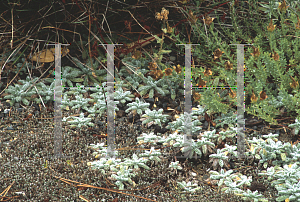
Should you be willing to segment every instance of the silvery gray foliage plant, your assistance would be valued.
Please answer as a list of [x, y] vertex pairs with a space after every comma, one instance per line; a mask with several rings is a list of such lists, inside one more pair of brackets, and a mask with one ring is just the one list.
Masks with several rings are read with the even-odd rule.
[[176, 162], [171, 162], [169, 166], [169, 168], [176, 170], [179, 169], [177, 170], [182, 170], [182, 168], [179, 163], [179, 161], [174, 161]]
[[215, 170], [216, 168], [217, 170], [218, 165], [222, 168], [224, 166], [224, 162], [227, 163], [228, 156], [219, 149], [218, 149], [216, 154], [210, 154], [209, 156], [210, 158], [209, 163], [213, 163], [212, 164]]
[[234, 127], [236, 125], [237, 115], [235, 113], [231, 112], [230, 113], [224, 114], [222, 112], [221, 117], [217, 117], [215, 120], [217, 123], [215, 127], [217, 127], [221, 125], [222, 129], [226, 123], [228, 126], [229, 127]]
[[139, 167], [143, 167], [145, 169], [150, 170], [150, 168], [144, 163], [147, 163], [149, 159], [147, 158], [143, 158], [145, 157], [139, 158], [135, 153], [134, 155], [133, 153], [132, 158], [125, 158], [124, 162], [121, 164], [129, 167], [133, 167], [134, 169], [138, 169]]
[[221, 169], [220, 172], [214, 171], [215, 170], [209, 171], [210, 175], [210, 179], [215, 180], [219, 180], [218, 185], [220, 187], [224, 187], [220, 190], [227, 192], [235, 192], [236, 195], [243, 197], [244, 200], [250, 199], [254, 201], [260, 201], [267, 202], [268, 200], [262, 197], [264, 196], [260, 194], [256, 191], [252, 193], [248, 188], [246, 192], [241, 189], [244, 185], [249, 186], [251, 185], [252, 177], [248, 177], [240, 173], [236, 173], [232, 174], [234, 170], [223, 171], [225, 170]]
[[[66, 94], [69, 95], [77, 95], [82, 94], [88, 92], [88, 88], [86, 88], [82, 85], [81, 85], [78, 83], [76, 83], [76, 88], [69, 89], [68, 88], [63, 88]], [[67, 91], [66, 91], [67, 89], [69, 90]]]
[[237, 129], [237, 128], [230, 127], [232, 128], [225, 130], [227, 131], [221, 131], [219, 132], [219, 136], [217, 141], [220, 142], [223, 140], [225, 140], [227, 138], [232, 139], [234, 141], [236, 137]]
[[299, 133], [300, 129], [300, 120], [296, 119], [295, 118], [295, 123], [294, 124], [290, 124], [288, 127], [296, 128], [295, 129], [295, 134], [297, 135]]
[[178, 146], [183, 145], [183, 143], [184, 139], [183, 141], [184, 136], [179, 134], [176, 132], [170, 134], [166, 137], [162, 137], [161, 140], [159, 140], [160, 143], [164, 143], [162, 144], [165, 145], [170, 144], [171, 146], [175, 144], [175, 142], [179, 142], [177, 144]]
[[81, 113], [79, 117], [65, 117], [61, 120], [64, 122], [68, 121], [66, 120], [71, 118], [75, 120], [69, 121], [67, 122], [71, 124], [70, 126], [73, 127], [81, 128], [83, 126], [94, 126], [94, 124], [90, 122], [91, 120], [91, 118], [85, 118], [83, 113]]
[[[106, 104], [105, 100], [99, 99], [94, 103], [93, 107], [89, 108], [88, 111], [93, 117], [96, 113], [98, 116], [102, 116], [102, 114], [106, 111], [107, 111], [107, 102]], [[110, 100], [110, 103], [108, 103], [109, 106], [114, 106], [114, 109], [112, 109], [113, 112], [113, 110], [117, 111], [120, 109], [117, 107], [117, 103], [118, 105], [119, 101], [114, 101]]]
[[62, 97], [63, 95], [61, 102], [62, 108], [65, 109], [67, 107], [72, 106], [72, 102], [71, 104], [70, 99], [67, 94], [68, 93], [63, 93]]
[[5, 91], [5, 92], [11, 94], [6, 96], [3, 98], [11, 101], [9, 102], [11, 106], [15, 104], [13, 103], [19, 103], [22, 101], [24, 105], [29, 105], [29, 101], [31, 100], [31, 96], [34, 94], [36, 94], [36, 90], [34, 88], [30, 88], [34, 82], [35, 82], [39, 79], [37, 78], [36, 78], [32, 80], [28, 77], [27, 76], [26, 80], [20, 80], [20, 82], [24, 85], [15, 84], [15, 86], [8, 86], [8, 87]]
[[195, 153], [195, 157], [197, 158], [197, 153], [201, 158], [202, 154], [207, 154], [207, 147], [209, 146], [214, 147], [215, 145], [207, 139], [205, 138], [201, 138], [196, 141], [192, 139], [185, 140], [181, 139], [175, 140], [178, 141], [174, 144], [172, 145], [175, 147], [182, 147], [181, 150], [184, 155], [188, 157], [186, 158], [192, 158]]
[[135, 99], [135, 102], [129, 103], [128, 104], [129, 108], [125, 110], [127, 111], [124, 112], [128, 113], [130, 111], [136, 111], [137, 114], [141, 115], [143, 111], [145, 111], [150, 105], [149, 103], [145, 103], [141, 101], [140, 100], [137, 96]]
[[202, 188], [198, 186], [197, 183], [192, 184], [190, 181], [187, 183], [184, 181], [180, 182], [177, 182], [180, 188], [182, 188], [184, 191], [189, 192], [195, 192], [200, 189]]
[[[167, 129], [171, 129], [172, 131], [185, 132], [186, 124], [186, 115], [180, 114], [179, 118], [175, 119], [177, 120], [169, 123], [168, 124]], [[201, 123], [197, 118], [197, 116], [192, 114], [191, 119], [192, 117], [192, 122], [190, 123], [192, 127], [191, 130], [192, 133], [196, 133], [196, 132], [201, 130], [202, 128], [197, 125], [201, 125]]]
[[137, 89], [140, 84], [141, 82], [142, 84], [142, 80], [139, 76], [135, 75], [131, 75], [131, 76], [126, 77], [126, 80], [132, 85], [128, 85], [128, 87], [132, 90], [133, 90]]
[[233, 192], [234, 193], [243, 193], [244, 191], [242, 189], [244, 184], [248, 186], [250, 186], [252, 181], [252, 176], [248, 177], [244, 175], [240, 174], [242, 173], [238, 173], [230, 177], [226, 178], [226, 181], [225, 179], [224, 184], [227, 186], [223, 188], [220, 190], [225, 191], [225, 193]]
[[[84, 64], [76, 58], [74, 56], [73, 59], [76, 64], [79, 69], [80, 67], [79, 73], [80, 77], [82, 75], [84, 75], [84, 80], [82, 79], [84, 87], [89, 85], [89, 81], [92, 83], [97, 83], [101, 82], [101, 80], [100, 75], [104, 75], [108, 73], [107, 72], [106, 69], [97, 70], [96, 67], [97, 69], [100, 65], [98, 61], [98, 60], [101, 61], [101, 57], [96, 58], [99, 60], [89, 59], [88, 59], [86, 64]], [[103, 78], [104, 80], [104, 77]]]
[[300, 197], [300, 167], [298, 167], [297, 163], [296, 163], [288, 165], [284, 165], [283, 168], [278, 166], [268, 168], [267, 171], [262, 171], [264, 172], [259, 173], [259, 175], [265, 175], [269, 176], [267, 180], [273, 180], [271, 185], [274, 185], [278, 192], [278, 196], [275, 201], [287, 201], [287, 199], [290, 201], [299, 201]]
[[268, 199], [264, 198], [264, 195], [260, 194], [259, 194], [257, 190], [253, 192], [251, 190], [247, 189], [247, 190], [241, 193], [242, 194], [238, 194], [236, 195], [242, 196], [243, 200], [245, 200], [250, 199], [254, 201], [252, 202], [260, 202], [258, 201], [264, 202], [268, 202]]
[[[54, 101], [54, 92], [55, 82], [52, 82], [49, 87], [49, 85], [45, 85], [44, 83], [40, 82], [41, 83], [38, 83], [37, 87], [38, 89], [38, 93], [42, 96], [43, 100], [43, 103], [44, 101], [46, 103], [50, 101]], [[42, 100], [38, 97], [39, 98], [35, 98], [34, 100], [36, 103], [40, 103], [41, 101]]]
[[124, 182], [127, 182], [134, 185], [135, 187], [135, 183], [131, 180], [133, 179], [130, 179], [136, 175], [132, 172], [134, 170], [127, 167], [129, 166], [126, 166], [120, 165], [120, 172], [119, 170], [116, 174], [112, 174], [111, 177], [116, 180], [117, 180], [115, 184], [119, 186], [119, 189], [123, 190], [124, 188]]
[[[138, 144], [151, 143], [149, 144], [156, 145], [158, 141], [159, 143], [162, 138], [160, 136], [156, 135], [152, 132], [150, 133], [141, 133], [143, 134], [139, 137], [137, 137]], [[143, 145], [142, 146], [143, 148]]]
[[145, 85], [141, 86], [138, 90], [142, 96], [149, 92], [149, 98], [153, 98], [154, 94], [154, 90], [158, 92], [160, 94], [164, 96], [169, 93], [167, 85], [163, 85], [162, 88], [157, 85], [160, 85], [163, 81], [163, 79], [160, 79], [156, 81], [153, 81], [153, 78], [149, 76], [146, 78], [142, 75], [143, 76]]
[[72, 105], [72, 109], [76, 109], [81, 108], [87, 111], [89, 111], [90, 106], [89, 103], [91, 99], [89, 98], [84, 98], [82, 94], [78, 94], [80, 95], [75, 95], [75, 100], [71, 100], [70, 104]]
[[[73, 87], [73, 83], [71, 82], [81, 82], [84, 80], [81, 78], [77, 78], [79, 77], [81, 72], [77, 69], [73, 68], [69, 66], [64, 66], [66, 67], [62, 67], [61, 72], [61, 76], [62, 86], [66, 87], [66, 83], [69, 87]], [[53, 75], [54, 77], [54, 72]]]
[[218, 185], [219, 187], [224, 184], [224, 181], [228, 179], [226, 178], [230, 178], [231, 174], [232, 174], [233, 170], [229, 170], [225, 172], [222, 168], [220, 171], [221, 172], [218, 172], [213, 170], [209, 171], [210, 175], [210, 179], [215, 180], [219, 180]]
[[162, 155], [163, 154], [159, 151], [161, 150], [155, 150], [155, 148], [154, 147], [150, 147], [152, 148], [148, 151], [147, 149], [144, 153], [139, 154], [140, 157], [145, 157], [152, 161], [159, 162], [162, 160], [158, 157]]
[[167, 120], [168, 115], [164, 115], [162, 114], [163, 110], [164, 109], [159, 109], [158, 111], [156, 110], [151, 111], [150, 109], [146, 109], [145, 112], [145, 114], [141, 116], [144, 117], [146, 117], [146, 120], [143, 121], [142, 124], [146, 124], [152, 122], [152, 121], [159, 125], [160, 126], [161, 126], [161, 122], [166, 122]]
[[132, 95], [130, 91], [125, 91], [125, 93], [121, 87], [119, 88], [115, 91], [114, 98], [115, 100], [119, 100], [119, 102], [123, 104], [127, 101], [132, 101], [132, 99], [131, 98], [135, 96], [133, 95]]
[[[95, 156], [99, 155], [99, 156], [103, 157], [103, 156], [105, 157], [107, 153], [107, 146], [106, 148], [105, 143], [99, 143], [95, 144], [90, 144], [90, 146], [88, 146], [94, 150], [96, 151], [92, 154]], [[118, 156], [118, 152], [117, 150], [114, 151], [116, 156], [117, 154]]]

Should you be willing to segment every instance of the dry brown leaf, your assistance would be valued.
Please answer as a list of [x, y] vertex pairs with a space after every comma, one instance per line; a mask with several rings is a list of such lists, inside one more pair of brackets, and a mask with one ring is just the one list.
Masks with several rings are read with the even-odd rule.
[[265, 91], [261, 91], [260, 94], [260, 100], [264, 100], [269, 97], [267, 96]]
[[290, 86], [294, 89], [296, 89], [299, 85], [298, 81], [296, 81], [291, 75], [290, 77], [293, 81], [294, 82], [290, 83]]
[[278, 53], [274, 51], [273, 55], [272, 53], [272, 58], [276, 61], [280, 60], [279, 59], [279, 54]]
[[273, 32], [275, 29], [276, 25], [273, 25], [273, 21], [271, 18], [271, 20], [268, 26], [267, 25], [267, 29], [269, 32]]
[[287, 6], [285, 0], [283, 0], [283, 2], [278, 4], [280, 5], [278, 7], [281, 13], [282, 11], [284, 14], [289, 6]]
[[[49, 49], [45, 49], [39, 52], [34, 54], [31, 59], [33, 61], [43, 63], [49, 63], [54, 61], [55, 59], [55, 48], [51, 48]], [[64, 48], [62, 49], [61, 50], [61, 55], [62, 53], [61, 57], [63, 57], [69, 53], [69, 49], [65, 48]]]
[[223, 50], [222, 52], [219, 48], [215, 50], [213, 54], [214, 54], [214, 60], [215, 60], [221, 57], [223, 55], [221, 54], [225, 52]]
[[252, 56], [257, 57], [260, 55], [259, 48], [254, 47], [253, 49], [253, 53], [250, 53]]
[[205, 16], [204, 23], [209, 26], [213, 21], [215, 18], [212, 18], [208, 16]]
[[230, 61], [226, 61], [225, 64], [225, 68], [228, 70], [232, 70], [233, 68], [233, 64], [230, 63]]
[[258, 98], [257, 97], [254, 93], [252, 89], [252, 94], [250, 99], [252, 103], [257, 101]]

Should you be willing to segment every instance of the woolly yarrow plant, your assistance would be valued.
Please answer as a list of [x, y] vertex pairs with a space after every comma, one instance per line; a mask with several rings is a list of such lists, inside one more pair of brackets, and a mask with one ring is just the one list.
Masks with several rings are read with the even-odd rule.
[[194, 154], [196, 159], [198, 154], [200, 158], [202, 155], [207, 153], [207, 146], [209, 146], [214, 147], [215, 145], [211, 142], [205, 138], [201, 138], [196, 141], [192, 139], [188, 139], [183, 141], [182, 140], [177, 142], [172, 146], [177, 147], [182, 147], [181, 150], [184, 155], [188, 158], [192, 158]]
[[143, 167], [145, 169], [150, 170], [150, 168], [144, 163], [147, 163], [149, 159], [147, 158], [137, 158], [139, 157], [135, 154], [133, 154], [132, 158], [125, 158], [123, 163], [121, 164], [128, 166], [128, 167], [132, 166], [134, 169], [138, 169], [139, 167]]
[[259, 173], [259, 175], [265, 175], [269, 176], [267, 180], [273, 180], [271, 185], [274, 185], [278, 192], [278, 196], [275, 201], [299, 201], [300, 194], [300, 167], [298, 167], [297, 163], [296, 163], [288, 165], [284, 165], [283, 168], [278, 166], [268, 168], [267, 171], [262, 171], [264, 172]]
[[135, 101], [136, 102], [128, 103], [129, 108], [125, 110], [127, 111], [124, 112], [128, 113], [130, 111], [134, 111], [138, 114], [141, 115], [143, 111], [145, 111], [150, 105], [149, 103], [145, 103], [141, 101], [140, 101], [138, 97], [137, 98], [136, 96]]
[[[173, 130], [172, 131], [185, 132], [186, 124], [185, 126], [186, 120], [186, 115], [180, 114], [179, 118], [176, 119], [176, 121], [170, 122], [166, 128], [169, 129]], [[192, 127], [192, 133], [196, 133], [197, 131], [201, 130], [201, 127], [197, 126], [202, 124], [201, 123], [197, 118], [199, 117], [192, 115], [191, 117], [193, 121], [190, 123]]]
[[144, 81], [145, 85], [141, 86], [138, 90], [142, 96], [149, 92], [149, 98], [153, 98], [154, 94], [154, 90], [155, 90], [160, 94], [164, 96], [165, 95], [169, 93], [168, 89], [167, 91], [168, 86], [166, 85], [161, 86], [164, 88], [158, 87], [163, 81], [163, 79], [160, 79], [156, 81], [153, 81], [153, 78], [149, 76], [147, 77], [149, 78], [145, 78], [144, 76]]
[[[139, 137], [137, 137], [138, 144], [142, 144], [149, 143], [153, 145], [156, 145], [158, 141], [159, 142], [160, 142], [162, 138], [161, 137], [156, 135], [152, 132], [150, 133], [141, 133], [143, 134]], [[143, 148], [143, 145], [142, 146]]]
[[130, 91], [126, 91], [124, 92], [122, 88], [118, 88], [115, 92], [114, 97], [115, 100], [119, 100], [123, 105], [126, 101], [132, 101], [132, 99], [131, 98], [135, 96], [133, 95], [132, 95]]
[[161, 126], [161, 122], [166, 122], [167, 120], [168, 115], [164, 115], [162, 114], [163, 110], [164, 109], [159, 109], [158, 111], [156, 110], [151, 111], [150, 109], [146, 109], [145, 114], [141, 116], [144, 117], [146, 117], [146, 120], [143, 121], [142, 124], [146, 124], [152, 122], [152, 121], [159, 125], [160, 126]]
[[9, 102], [11, 106], [15, 104], [13, 103], [18, 103], [22, 101], [24, 105], [29, 105], [29, 100], [31, 100], [31, 96], [34, 94], [36, 94], [36, 90], [32, 88], [30, 90], [29, 87], [33, 86], [31, 85], [39, 79], [37, 78], [36, 78], [32, 80], [28, 77], [27, 76], [26, 80], [20, 80], [20, 82], [24, 85], [15, 84], [15, 86], [9, 86], [5, 91], [5, 92], [11, 94], [6, 96], [5, 95], [4, 99], [8, 99], [11, 101]]
[[[62, 86], [66, 86], [67, 83], [69, 87], [73, 87], [73, 83], [71, 82], [77, 82], [75, 83], [82, 82], [83, 80], [82, 78], [78, 78], [81, 74], [81, 73], [78, 69], [68, 66], [64, 66], [66, 67], [62, 67], [61, 72], [61, 76]], [[52, 79], [46, 79], [44, 80], [52, 82], [54, 80]], [[51, 74], [54, 76], [54, 73]]]
[[187, 182], [183, 181], [181, 182], [177, 182], [180, 188], [182, 188], [184, 191], [189, 192], [195, 192], [200, 189], [202, 188], [198, 186], [197, 183], [192, 184], [191, 182], [185, 183]]
[[84, 64], [76, 58], [74, 56], [73, 59], [75, 62], [78, 68], [80, 68], [79, 72], [79, 76], [80, 75], [84, 76], [84, 79], [82, 79], [84, 87], [89, 85], [88, 82], [89, 81], [93, 83], [97, 83], [101, 82], [102, 79], [104, 79], [104, 77], [100, 79], [100, 75], [106, 75], [107, 73], [106, 69], [96, 70], [95, 69], [96, 67], [97, 69], [100, 65], [98, 61], [101, 61], [101, 57], [96, 58], [99, 59], [97, 61], [96, 59], [94, 64], [94, 60], [95, 59], [87, 59], [87, 63], [85, 64]]
[[116, 180], [117, 180], [115, 184], [119, 186], [119, 189], [123, 190], [124, 188], [124, 182], [128, 182], [129, 183], [134, 185], [132, 186], [135, 186], [135, 182], [131, 180], [132, 179], [130, 178], [135, 176], [135, 174], [131, 172], [134, 170], [127, 167], [129, 166], [126, 166], [120, 165], [120, 171], [117, 172], [117, 174], [112, 174], [111, 177]]
[[226, 192], [226, 193], [230, 192], [234, 192], [237, 196], [242, 196], [244, 200], [249, 199], [251, 199], [255, 201], [262, 201], [267, 202], [268, 200], [262, 197], [264, 196], [260, 194], [256, 191], [252, 193], [248, 188], [246, 192], [242, 190], [243, 186], [250, 186], [251, 180], [252, 182], [252, 177], [248, 177], [240, 173], [236, 173], [232, 174], [234, 170], [229, 170], [225, 172], [222, 168], [220, 172], [218, 172], [213, 170], [209, 171], [210, 175], [210, 179], [215, 180], [219, 180], [218, 185], [218, 186], [223, 188], [221, 190]]
[[81, 128], [83, 126], [94, 126], [94, 124], [90, 122], [91, 120], [91, 118], [85, 118], [83, 113], [81, 113], [79, 117], [65, 117], [61, 120], [64, 122], [71, 118], [75, 120], [69, 121], [67, 122], [71, 124], [70, 127], [74, 127]]

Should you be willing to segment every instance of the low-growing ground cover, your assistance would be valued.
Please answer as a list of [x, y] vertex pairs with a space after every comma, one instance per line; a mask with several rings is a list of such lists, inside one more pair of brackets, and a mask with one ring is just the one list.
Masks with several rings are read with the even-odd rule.
[[[39, 41], [30, 42], [43, 37], [45, 44], [51, 41], [42, 33], [53, 26], [29, 29], [31, 36], [20, 33], [26, 40], [15, 46], [7, 42], [7, 37], [2, 42], [0, 97], [0, 139], [1, 199], [10, 200], [51, 201], [139, 201], [143, 200], [166, 201], [239, 201], [243, 200], [256, 201], [298, 201], [300, 171], [297, 163], [300, 157], [299, 130], [299, 39], [299, 20], [296, 2], [268, 4], [243, 2], [241, 7], [238, 2], [206, 2], [194, 1], [192, 8], [188, 2], [169, 2], [159, 8], [154, 5], [122, 4], [114, 2], [98, 8], [101, 3], [90, 2], [90, 13], [83, 12], [82, 6], [88, 10], [83, 2], [72, 4], [63, 2], [50, 4], [56, 18], [48, 18], [47, 14], [35, 21], [46, 18], [48, 23], [58, 23], [59, 17], [65, 17], [69, 23], [64, 24], [66, 29], [75, 22], [85, 29], [75, 33], [76, 37], [65, 34], [64, 40], [73, 42], [62, 53], [61, 81], [64, 87], [62, 98], [62, 125], [64, 158], [58, 159], [52, 158], [54, 145], [53, 126], [54, 62], [53, 48], [37, 52], [42, 46]], [[108, 62], [105, 53], [101, 48], [107, 41], [116, 42], [123, 38], [129, 39], [137, 33], [136, 43], [127, 43], [135, 40], [124, 41], [125, 45], [115, 50], [114, 101], [109, 106], [115, 106], [115, 134], [116, 158], [106, 158], [106, 124], [108, 88], [106, 84], [107, 73], [106, 68]], [[245, 159], [237, 159], [236, 136], [236, 108], [237, 92], [234, 87], [237, 76], [237, 51], [229, 45], [234, 43], [252, 43], [253, 48], [245, 48], [244, 72], [246, 141]], [[186, 126], [184, 112], [185, 49], [177, 47], [175, 43], [187, 43], [200, 44], [192, 48], [192, 84], [200, 88], [193, 89], [191, 123], [192, 139], [186, 141], [183, 134]], [[108, 8], [104, 11], [109, 28], [97, 25], [100, 8]], [[27, 21], [23, 9], [17, 14], [25, 16], [13, 26], [22, 27], [22, 20]], [[89, 18], [87, 29], [85, 22], [79, 20], [78, 12]], [[117, 15], [112, 14], [126, 13], [129, 17]], [[120, 24], [117, 18], [125, 25], [123, 31]], [[96, 89], [82, 88], [93, 85]], [[60, 11], [70, 9], [70, 13]], [[200, 10], [195, 9], [196, 3]], [[143, 15], [146, 10], [149, 15]], [[245, 16], [247, 12], [251, 18]]]

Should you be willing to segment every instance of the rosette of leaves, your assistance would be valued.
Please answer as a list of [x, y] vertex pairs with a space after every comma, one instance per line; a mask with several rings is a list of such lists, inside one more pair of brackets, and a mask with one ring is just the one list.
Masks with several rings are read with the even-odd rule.
[[261, 171], [263, 172], [258, 174], [261, 175], [269, 175], [268, 180], [273, 180], [272, 183], [274, 185], [278, 192], [279, 197], [275, 200], [279, 201], [283, 201], [289, 199], [289, 201], [297, 201], [298, 198], [299, 200], [300, 185], [299, 181], [300, 175], [300, 169], [296, 163], [288, 165], [284, 165], [283, 168], [278, 166], [272, 167], [267, 169], [267, 171]]
[[223, 184], [226, 179], [226, 178], [230, 178], [230, 176], [233, 171], [234, 170], [229, 170], [225, 172], [222, 168], [220, 171], [220, 173], [216, 171], [213, 170], [209, 171], [210, 175], [210, 179], [215, 180], [219, 180], [218, 185], [219, 186], [223, 185]]
[[152, 148], [148, 151], [147, 149], [144, 153], [142, 153], [138, 156], [142, 157], [146, 157], [153, 161], [159, 162], [162, 160], [158, 157], [162, 155], [160, 151], [161, 150], [155, 150], [155, 148], [154, 147], [150, 147]]
[[[78, 78], [81, 74], [81, 72], [79, 70], [69, 66], [66, 66], [61, 69], [61, 75], [62, 85], [65, 86], [66, 86], [67, 83], [69, 87], [73, 87], [72, 81], [73, 82], [82, 82], [83, 80], [82, 78]], [[45, 81], [50, 83], [53, 82], [53, 78], [46, 78]], [[53, 71], [52, 76], [54, 76], [54, 72]]]
[[128, 166], [126, 166], [120, 165], [120, 170], [117, 174], [113, 174], [110, 176], [116, 180], [118, 181], [115, 183], [121, 190], [124, 189], [124, 182], [127, 182], [134, 185], [135, 186], [134, 180], [133, 182], [131, 179], [131, 177], [134, 177], [135, 175], [136, 174], [132, 173], [133, 169], [129, 169]]
[[226, 123], [228, 126], [229, 127], [234, 127], [236, 123], [237, 115], [232, 112], [229, 113], [225, 114], [221, 114], [221, 117], [218, 117], [214, 120], [217, 122], [221, 122], [217, 124], [216, 125], [215, 127], [219, 127], [218, 126], [221, 125], [222, 129]]
[[78, 94], [80, 95], [75, 95], [75, 97], [76, 99], [71, 101], [72, 109], [76, 109], [81, 108], [87, 111], [89, 111], [89, 107], [90, 107], [89, 103], [91, 99], [89, 98], [84, 98], [82, 94]]
[[[186, 115], [181, 114], [179, 118], [175, 119], [177, 120], [169, 123], [168, 124], [167, 129], [171, 129], [172, 131], [185, 132], [186, 122]], [[198, 126], [202, 124], [197, 118], [197, 116], [193, 116], [192, 114], [191, 118], [193, 119], [191, 123], [190, 123], [192, 127], [191, 130], [192, 133], [196, 133], [198, 131], [202, 129], [202, 128]]]
[[94, 59], [88, 59], [86, 64], [84, 64], [76, 58], [74, 56], [73, 59], [76, 64], [79, 69], [80, 67], [80, 75], [83, 75], [84, 77], [83, 85], [86, 86], [90, 85], [88, 84], [88, 80], [89, 81], [93, 83], [101, 83], [101, 80], [105, 79], [104, 78], [99, 77], [102, 75], [108, 74], [107, 73], [106, 69], [96, 70], [94, 69], [97, 68], [100, 66], [98, 60], [101, 60], [101, 56], [100, 58], [99, 56], [97, 61], [96, 59], [94, 64]]
[[29, 89], [34, 82], [38, 80], [38, 78], [36, 78], [32, 80], [31, 81], [29, 77], [27, 77], [26, 80], [20, 80], [21, 83], [23, 83], [23, 85], [15, 84], [15, 86], [9, 86], [5, 91], [5, 92], [11, 94], [6, 96], [2, 99], [8, 99], [11, 101], [9, 102], [11, 106], [15, 103], [18, 103], [22, 101], [24, 105], [29, 105], [29, 100], [31, 100], [31, 96], [34, 94], [36, 94], [36, 90], [32, 89], [33, 88]]
[[[48, 103], [46, 102], [53, 101], [54, 101], [54, 92], [55, 82], [52, 82], [49, 86], [44, 84], [45, 83], [40, 82], [37, 86], [38, 90], [38, 92], [43, 98], [43, 102]], [[39, 98], [35, 98], [34, 100], [36, 103], [40, 103], [41, 101], [42, 100], [38, 97]]]
[[[96, 114], [98, 114], [98, 116], [102, 116], [102, 115], [107, 109], [107, 104], [105, 100], [103, 99], [97, 99], [99, 100], [95, 101], [93, 107], [92, 107], [87, 110], [93, 117]], [[111, 99], [109, 104], [108, 102], [108, 106], [114, 106], [114, 110], [117, 111], [120, 109], [118, 108], [117, 105], [119, 102], [120, 101], [112, 101]]]
[[220, 142], [223, 140], [225, 140], [227, 138], [232, 139], [233, 142], [236, 136], [237, 130], [237, 128], [235, 128], [231, 127], [230, 129], [225, 131], [221, 131], [219, 132], [219, 136], [217, 141]]
[[[204, 138], [200, 139], [198, 139], [196, 143], [195, 140], [191, 139], [185, 140], [183, 144], [184, 147], [181, 148], [182, 153], [188, 158], [192, 158], [195, 154], [195, 158], [197, 158], [197, 154], [198, 154], [200, 158], [202, 155], [207, 153], [207, 146], [209, 146], [213, 147], [214, 145], [213, 143], [209, 141]], [[176, 146], [178, 146], [174, 144], [174, 148]], [[202, 148], [202, 152], [201, 150]]]
[[261, 142], [260, 147], [262, 148], [259, 153], [261, 158], [260, 161], [260, 163], [264, 163], [263, 165], [265, 169], [268, 165], [268, 161], [271, 160], [273, 165], [280, 165], [280, 164], [289, 162], [291, 159], [287, 157], [288, 156], [286, 155], [291, 153], [291, 145], [290, 143], [286, 143], [282, 144], [281, 140], [276, 142], [269, 138], [265, 141]]
[[149, 98], [153, 98], [154, 94], [154, 91], [157, 91], [159, 94], [164, 95], [168, 94], [170, 92], [166, 89], [168, 89], [168, 87], [167, 85], [163, 85], [162, 88], [157, 86], [160, 85], [163, 81], [163, 79], [160, 79], [156, 81], [154, 81], [152, 77], [148, 76], [148, 78], [145, 78], [144, 76], [144, 81], [145, 85], [142, 85], [138, 90], [142, 96], [149, 92]]
[[251, 190], [247, 189], [247, 190], [238, 195], [242, 196], [242, 199], [245, 200], [250, 199], [254, 201], [255, 202], [261, 201], [264, 202], [268, 202], [269, 200], [265, 198], [262, 198], [265, 196], [261, 194], [259, 194], [257, 190], [253, 192]]
[[104, 167], [105, 169], [105, 164], [107, 161], [107, 159], [105, 158], [101, 158], [101, 159], [96, 161], [90, 162], [87, 163], [88, 166], [91, 166], [92, 169], [99, 169], [103, 175], [104, 173], [105, 175], [105, 171]]
[[115, 92], [114, 95], [114, 99], [117, 100], [118, 100], [123, 104], [127, 101], [132, 101], [132, 99], [131, 98], [135, 96], [133, 95], [132, 95], [130, 91], [126, 91], [124, 92], [122, 88], [118, 88]]
[[142, 123], [142, 124], [146, 124], [152, 122], [152, 121], [159, 125], [160, 126], [161, 126], [161, 122], [166, 122], [167, 120], [168, 115], [164, 115], [162, 114], [163, 110], [164, 109], [159, 109], [158, 111], [156, 110], [151, 111], [150, 109], [146, 109], [145, 112], [145, 114], [141, 116], [143, 117], [147, 117], [146, 118]]
[[199, 186], [195, 183], [193, 185], [190, 181], [187, 183], [184, 181], [180, 182], [177, 182], [180, 188], [181, 188], [188, 192], [194, 192], [200, 189], [201, 189], [201, 187], [197, 187]]
[[296, 128], [295, 129], [295, 134], [297, 135], [299, 133], [300, 129], [300, 121], [297, 119], [295, 119], [295, 123], [294, 124], [290, 124], [288, 127]]
[[222, 169], [225, 164], [226, 169], [227, 167], [228, 169], [227, 163], [228, 165], [228, 156], [226, 156], [226, 154], [220, 151], [222, 150], [218, 149], [216, 154], [212, 154], [208, 156], [210, 157], [209, 163], [212, 163], [212, 165], [215, 171], [220, 166]]
[[[76, 87], [78, 88], [67, 89], [69, 90], [65, 92], [67, 93], [65, 94], [70, 95], [76, 95], [85, 93], [89, 90], [88, 89], [84, 87], [85, 86], [78, 84], [80, 83], [76, 83]], [[63, 90], [67, 90], [65, 87]]]
[[173, 71], [173, 75], [169, 77], [168, 78], [168, 82], [167, 79], [162, 79], [164, 80], [164, 84], [169, 86], [170, 93], [173, 100], [179, 95], [179, 96], [184, 94], [184, 79], [181, 78], [184, 78], [174, 72], [176, 71]]
[[150, 105], [149, 103], [145, 103], [141, 101], [140, 101], [138, 97], [137, 98], [136, 96], [135, 101], [136, 102], [128, 103], [129, 108], [125, 110], [127, 111], [124, 112], [128, 113], [130, 111], [136, 111], [137, 114], [141, 115], [143, 111], [145, 111]]
[[171, 162], [169, 166], [169, 168], [176, 170], [178, 170], [176, 169], [182, 170], [182, 168], [179, 163], [179, 161], [174, 161], [176, 162]]
[[[94, 144], [90, 144], [89, 148], [93, 148], [92, 149], [97, 151], [93, 152], [93, 154], [95, 157], [96, 158], [101, 156], [102, 158], [104, 155], [104, 158], [107, 154], [107, 146], [106, 148], [105, 143], [97, 143], [96, 145]], [[115, 155], [118, 155], [118, 151], [116, 149], [114, 152]]]
[[139, 76], [135, 75], [130, 75], [132, 76], [126, 77], [126, 80], [132, 85], [128, 85], [128, 87], [129, 87], [133, 90], [137, 89], [140, 84], [141, 82], [142, 84], [142, 80]]
[[175, 143], [175, 139], [177, 142], [178, 140], [183, 138], [185, 136], [180, 135], [176, 132], [169, 134], [168, 137], [162, 137], [160, 141], [159, 142], [164, 144], [162, 145], [166, 145], [168, 144], [173, 145]]
[[74, 127], [81, 128], [83, 126], [94, 126], [94, 124], [90, 122], [91, 120], [91, 118], [85, 118], [83, 113], [81, 113], [79, 117], [64, 117], [62, 121], [66, 122], [68, 118], [69, 119], [75, 119], [71, 121], [68, 121], [68, 123], [72, 124], [69, 126]]
[[132, 158], [126, 158], [125, 161], [121, 164], [129, 167], [133, 167], [134, 169], [138, 169], [139, 167], [143, 167], [145, 169], [150, 170], [150, 169], [145, 163], [149, 162], [147, 158], [138, 158], [138, 157], [135, 153], [134, 155], [133, 153]]
[[140, 137], [137, 137], [137, 140], [139, 144], [150, 143], [154, 145], [161, 140], [161, 137], [156, 135], [152, 132], [148, 134], [147, 133], [143, 133]]
[[61, 101], [62, 107], [64, 109], [70, 106], [72, 106], [72, 102], [71, 104], [70, 99], [67, 94], [68, 93], [63, 93], [63, 97]]
[[244, 191], [242, 189], [244, 184], [250, 186], [252, 181], [252, 176], [248, 177], [239, 173], [237, 174], [232, 175], [232, 177], [228, 177], [224, 182], [224, 183], [227, 187], [220, 189], [223, 191], [225, 191], [225, 193], [231, 192], [236, 193], [243, 193]]

